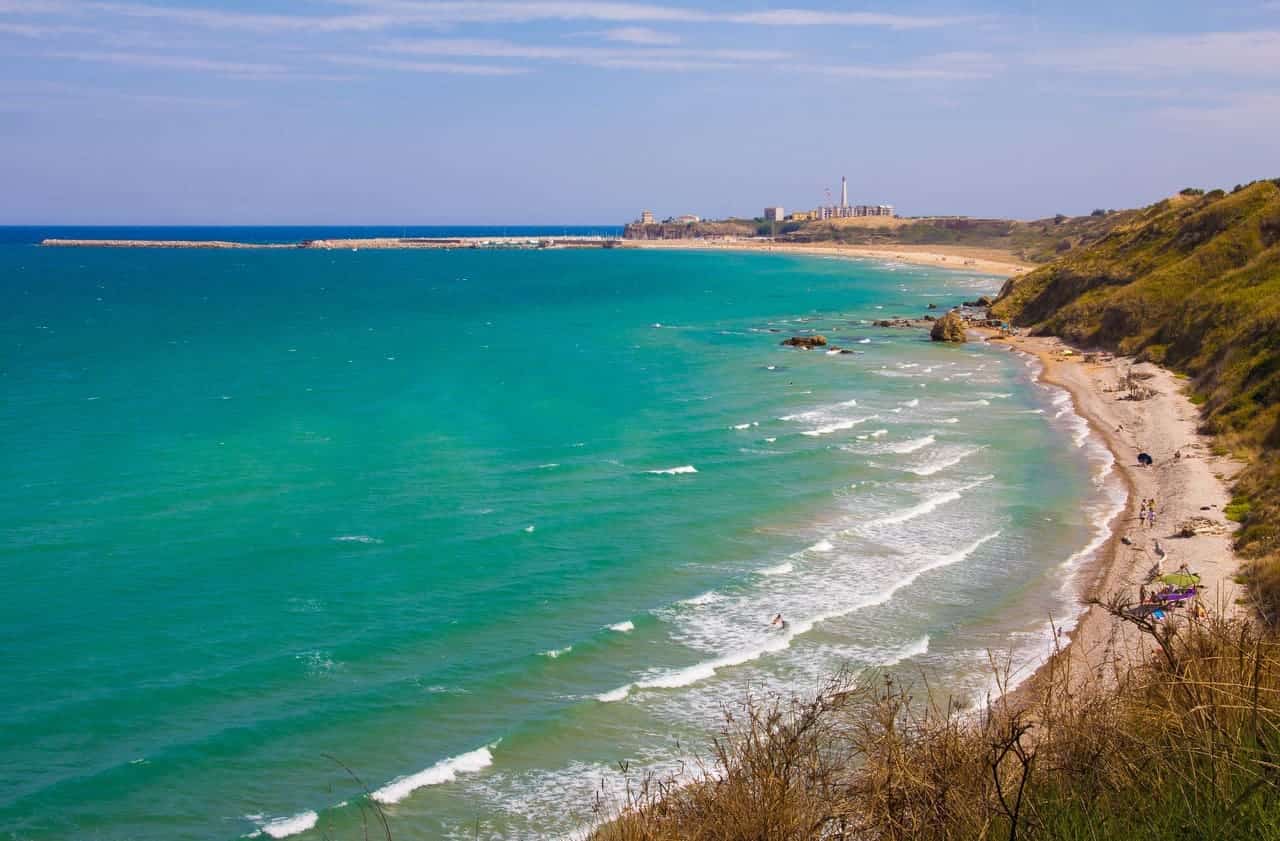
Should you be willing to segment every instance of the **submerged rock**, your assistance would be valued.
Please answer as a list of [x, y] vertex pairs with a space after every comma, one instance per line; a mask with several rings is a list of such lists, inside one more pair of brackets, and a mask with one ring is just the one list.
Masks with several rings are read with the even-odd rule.
[[950, 311], [935, 323], [930, 334], [932, 340], [960, 343], [966, 342], [965, 323], [956, 312]]

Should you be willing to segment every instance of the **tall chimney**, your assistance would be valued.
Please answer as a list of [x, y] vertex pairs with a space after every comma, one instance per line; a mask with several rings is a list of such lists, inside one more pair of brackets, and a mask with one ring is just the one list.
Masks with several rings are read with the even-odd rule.
[[841, 207], [844, 208], [848, 207], [847, 181], [845, 176], [842, 176], [841, 183]]

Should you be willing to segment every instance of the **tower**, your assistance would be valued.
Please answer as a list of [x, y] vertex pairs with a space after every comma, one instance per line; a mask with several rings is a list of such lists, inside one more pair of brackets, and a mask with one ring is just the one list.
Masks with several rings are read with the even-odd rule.
[[848, 207], [847, 181], [845, 176], [842, 176], [841, 181], [841, 200], [840, 205], [842, 209]]

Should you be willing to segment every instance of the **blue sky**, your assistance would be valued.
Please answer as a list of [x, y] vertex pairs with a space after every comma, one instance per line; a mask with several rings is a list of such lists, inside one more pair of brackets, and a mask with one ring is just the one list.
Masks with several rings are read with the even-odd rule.
[[757, 215], [765, 204], [812, 208], [847, 174], [852, 201], [895, 204], [901, 213], [1033, 217], [1147, 203], [1187, 185], [1213, 187], [1280, 174], [1280, 0], [1005, 2], [678, 0], [648, 2], [436, 0], [118, 0], [0, 0], [0, 224], [373, 224], [614, 223], [649, 208], [660, 214]]

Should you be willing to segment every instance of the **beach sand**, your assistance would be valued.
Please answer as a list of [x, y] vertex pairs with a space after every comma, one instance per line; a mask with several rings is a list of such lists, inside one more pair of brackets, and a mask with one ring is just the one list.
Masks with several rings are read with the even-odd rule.
[[877, 259], [1006, 277], [1017, 275], [1033, 270], [1037, 266], [1021, 261], [1011, 253], [996, 249], [964, 246], [926, 245], [865, 246], [834, 243], [794, 244], [744, 239], [720, 240], [623, 240], [619, 246], [624, 248], [767, 252], [816, 256]]
[[[1184, 381], [1168, 370], [1122, 357], [1086, 363], [1081, 352], [1052, 337], [998, 337], [989, 340], [1035, 356], [1045, 365], [1041, 380], [1069, 391], [1076, 411], [1105, 442], [1115, 458], [1115, 469], [1127, 484], [1128, 503], [1112, 524], [1112, 537], [1092, 564], [1081, 570], [1077, 589], [1083, 598], [1097, 597], [1104, 602], [1119, 593], [1136, 603], [1140, 586], [1156, 559], [1153, 542], [1158, 538], [1167, 554], [1163, 571], [1172, 573], [1183, 563], [1202, 576], [1205, 606], [1228, 614], [1242, 609], [1237, 602], [1244, 593], [1234, 579], [1238, 562], [1231, 545], [1236, 526], [1222, 513], [1230, 498], [1227, 486], [1243, 464], [1212, 453], [1210, 438], [1197, 433], [1199, 412], [1185, 393]], [[1101, 607], [1091, 606], [1081, 617], [1060, 657], [1069, 657], [1073, 684], [1086, 679], [1086, 671], [1108, 682], [1130, 667], [1151, 643], [1127, 623], [1116, 620]], [[1123, 374], [1130, 369], [1151, 377], [1141, 382], [1156, 393], [1147, 400], [1130, 400], [1120, 385]], [[1139, 524], [1138, 514], [1142, 499], [1156, 499], [1157, 520], [1154, 529]], [[1203, 518], [1201, 533], [1189, 538], [1178, 537], [1179, 528], [1193, 518]], [[1137, 461], [1139, 451], [1152, 455], [1155, 465], [1143, 468]]]

